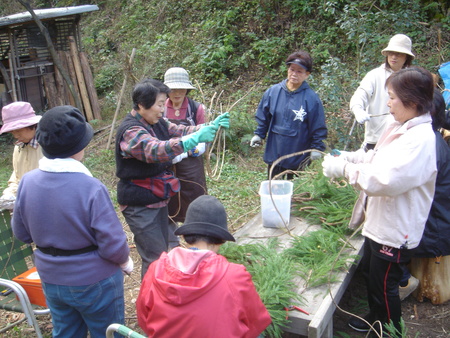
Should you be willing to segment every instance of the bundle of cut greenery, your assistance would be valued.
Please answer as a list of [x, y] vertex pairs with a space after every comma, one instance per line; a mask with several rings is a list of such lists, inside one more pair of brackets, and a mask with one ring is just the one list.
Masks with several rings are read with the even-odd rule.
[[272, 238], [265, 244], [259, 243], [238, 245], [234, 243], [226, 243], [221, 248], [220, 253], [232, 262], [244, 265], [252, 276], [256, 288], [272, 319], [272, 324], [264, 331], [264, 336], [275, 337], [282, 337], [283, 329], [288, 323], [285, 308], [290, 306], [294, 301], [301, 305], [304, 301], [301, 295], [296, 292], [298, 288], [293, 279], [300, 277], [305, 281], [304, 287], [314, 287], [337, 281], [335, 272], [348, 268], [348, 262], [356, 258], [342, 251], [350, 246], [346, 244], [347, 226], [356, 197], [356, 192], [352, 187], [346, 184], [333, 182], [326, 178], [317, 167], [319, 165], [314, 163], [294, 180], [294, 193], [292, 201], [292, 215], [306, 219], [311, 224], [322, 226], [319, 230], [311, 232], [304, 236], [293, 236], [291, 244], [288, 249], [280, 250], [278, 239]]
[[278, 252], [279, 244], [277, 239], [273, 238], [265, 245], [260, 243], [239, 245], [228, 242], [221, 247], [220, 253], [233, 263], [243, 264], [251, 275], [257, 291], [262, 301], [266, 307], [272, 319], [272, 324], [265, 330], [264, 335], [271, 337], [282, 337], [282, 329], [288, 322], [285, 307], [289, 307], [292, 302], [296, 302], [301, 303], [301, 298], [295, 291], [295, 284], [293, 281], [298, 272], [298, 265], [293, 256]]
[[285, 254], [293, 256], [295, 261], [299, 264], [299, 271], [300, 275], [305, 281], [305, 287], [315, 287], [321, 285], [338, 281], [334, 273], [336, 271], [341, 271], [348, 268], [348, 261], [353, 260], [357, 257], [341, 252], [343, 249], [351, 247], [346, 244], [346, 239], [335, 233], [327, 229], [322, 229], [311, 232], [306, 236], [295, 236], [293, 239], [293, 246], [285, 250]]

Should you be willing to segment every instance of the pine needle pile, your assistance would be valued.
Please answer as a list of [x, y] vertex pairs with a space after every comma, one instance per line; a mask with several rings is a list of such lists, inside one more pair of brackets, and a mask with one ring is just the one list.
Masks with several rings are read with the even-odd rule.
[[287, 314], [284, 308], [289, 306], [294, 302], [301, 304], [301, 296], [295, 292], [296, 286], [293, 281], [298, 272], [298, 266], [293, 257], [277, 251], [279, 245], [278, 240], [274, 238], [269, 240], [267, 244], [260, 243], [239, 245], [228, 242], [221, 247], [220, 253], [233, 263], [243, 264], [251, 275], [257, 291], [262, 301], [266, 307], [272, 319], [272, 324], [264, 331], [264, 336], [281, 338], [283, 333], [282, 328], [288, 324]]
[[322, 285], [328, 282], [332, 283], [338, 281], [335, 272], [340, 271], [344, 271], [348, 269], [348, 264], [349, 258], [353, 260], [357, 257], [341, 253], [342, 248], [347, 247], [351, 248], [345, 244], [345, 240], [338, 234], [326, 229], [322, 229], [312, 232], [305, 236], [294, 236], [292, 247], [285, 250], [285, 254], [292, 255], [295, 261], [299, 263], [300, 275], [305, 281], [304, 287], [314, 287]]
[[310, 233], [306, 236], [293, 238], [292, 247], [286, 250], [287, 254], [294, 255], [301, 268], [301, 276], [305, 279], [307, 287], [314, 287], [328, 283], [337, 282], [335, 272], [348, 269], [348, 261], [354, 261], [356, 257], [345, 253], [344, 250], [351, 247], [347, 242], [348, 236], [353, 232], [347, 227], [357, 195], [356, 190], [344, 180], [340, 181], [331, 180], [323, 175], [320, 161], [315, 161], [298, 176], [294, 182], [294, 193], [292, 199], [292, 215], [306, 219], [309, 224], [320, 225], [321, 229]]
[[294, 193], [292, 197], [292, 206], [291, 215], [306, 219], [309, 223], [320, 225], [333, 231], [343, 233], [348, 233], [347, 226], [350, 219], [353, 207], [357, 197], [357, 193], [355, 189], [344, 181], [337, 181], [331, 180], [323, 175], [319, 160], [311, 164], [304, 172], [300, 172], [300, 176], [294, 181]]

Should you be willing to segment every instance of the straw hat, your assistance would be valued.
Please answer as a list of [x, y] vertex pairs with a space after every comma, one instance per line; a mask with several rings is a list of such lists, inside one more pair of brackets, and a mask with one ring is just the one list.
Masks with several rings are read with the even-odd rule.
[[192, 84], [189, 79], [189, 75], [187, 71], [183, 68], [179, 67], [174, 67], [167, 70], [164, 76], [164, 84], [168, 86], [171, 89], [196, 89]]
[[7, 105], [2, 108], [2, 113], [3, 125], [0, 130], [0, 134], [16, 130], [34, 125], [38, 123], [42, 116], [36, 115], [30, 103], [26, 102], [18, 101]]
[[412, 44], [411, 39], [407, 36], [403, 34], [395, 34], [390, 40], [388, 46], [384, 49], [381, 51], [382, 55], [387, 56], [387, 52], [394, 52], [403, 53], [412, 56], [414, 59], [415, 55], [412, 53], [411, 48], [412, 50]]
[[216, 238], [227, 241], [235, 241], [235, 238], [229, 233], [227, 225], [227, 217], [225, 209], [222, 203], [215, 197], [208, 195], [201, 195], [192, 202], [187, 209], [185, 223], [180, 227], [175, 230], [174, 235], [203, 235]]

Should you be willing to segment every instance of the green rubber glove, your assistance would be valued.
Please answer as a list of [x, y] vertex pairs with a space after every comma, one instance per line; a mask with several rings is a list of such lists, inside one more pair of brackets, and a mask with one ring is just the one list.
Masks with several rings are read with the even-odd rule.
[[205, 142], [212, 142], [214, 139], [217, 129], [215, 125], [210, 125], [206, 126], [202, 126], [198, 131], [188, 135], [183, 136], [181, 139], [183, 146], [184, 151], [186, 152], [192, 149], [200, 143]]
[[218, 130], [220, 125], [221, 126], [224, 128], [228, 129], [230, 125], [229, 122], [229, 118], [230, 114], [227, 112], [218, 116], [213, 122], [213, 123]]

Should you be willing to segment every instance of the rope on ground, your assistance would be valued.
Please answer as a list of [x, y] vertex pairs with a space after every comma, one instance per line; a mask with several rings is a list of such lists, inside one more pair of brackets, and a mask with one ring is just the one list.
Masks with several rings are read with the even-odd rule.
[[[370, 330], [367, 334], [368, 335], [373, 331], [377, 337], [381, 338], [384, 336], [383, 331], [383, 324], [379, 321], [375, 321], [374, 323], [370, 323], [363, 318], [355, 314], [345, 310], [340, 307], [338, 303], [335, 299], [331, 290], [331, 281], [335, 266], [344, 249], [349, 245], [353, 247], [350, 243], [350, 240], [364, 227], [362, 223], [348, 238], [345, 242], [332, 265], [330, 271], [327, 286], [327, 291], [331, 298], [333, 303], [336, 307], [338, 309], [344, 313], [351, 316], [355, 317], [363, 321], [369, 326]], [[373, 327], [378, 323], [382, 331], [381, 333]]]

